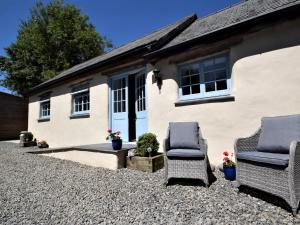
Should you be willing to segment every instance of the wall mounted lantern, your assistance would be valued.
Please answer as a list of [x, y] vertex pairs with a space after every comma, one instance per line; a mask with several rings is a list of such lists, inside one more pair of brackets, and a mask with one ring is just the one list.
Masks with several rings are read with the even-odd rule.
[[160, 70], [159, 71], [156, 67], [153, 71], [154, 74], [154, 78], [155, 82], [160, 83], [161, 83], [161, 79]]

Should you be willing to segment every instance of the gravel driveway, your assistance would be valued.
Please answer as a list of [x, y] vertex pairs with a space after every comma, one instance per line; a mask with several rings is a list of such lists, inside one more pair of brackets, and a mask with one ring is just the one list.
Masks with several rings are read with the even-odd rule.
[[86, 166], [76, 163], [43, 156], [26, 153], [30, 148], [20, 148], [14, 143], [0, 142], [0, 224], [125, 224], [206, 224], [300, 224], [300, 216], [294, 218], [284, 209], [257, 198], [245, 191], [239, 193], [232, 187], [230, 182], [224, 180], [219, 172], [215, 174], [218, 180], [207, 189], [198, 185], [183, 185], [175, 184], [167, 187], [163, 187], [163, 170], [153, 174], [149, 174], [125, 169], [114, 171]]

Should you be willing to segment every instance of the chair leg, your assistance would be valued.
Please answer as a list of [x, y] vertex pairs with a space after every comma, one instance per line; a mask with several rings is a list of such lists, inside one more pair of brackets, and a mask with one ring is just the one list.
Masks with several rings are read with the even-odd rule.
[[167, 179], [165, 179], [164, 183], [164, 187], [165, 185], [167, 187], [169, 183], [169, 180]]
[[297, 208], [292, 208], [292, 212], [293, 216], [296, 216], [297, 214]]

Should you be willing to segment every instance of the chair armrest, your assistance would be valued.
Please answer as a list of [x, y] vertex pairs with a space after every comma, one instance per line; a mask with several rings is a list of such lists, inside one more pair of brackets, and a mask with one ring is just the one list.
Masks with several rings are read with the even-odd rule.
[[298, 141], [293, 141], [290, 146], [289, 164], [289, 168], [290, 172], [289, 175], [290, 181], [299, 183], [298, 182], [300, 181], [300, 140], [296, 140]]
[[163, 150], [166, 155], [167, 152], [170, 148], [170, 141], [169, 137], [168, 137], [164, 139], [163, 142]]
[[205, 155], [207, 155], [207, 140], [202, 138], [203, 137], [199, 138], [199, 142], [200, 148], [203, 152], [204, 150]]
[[250, 151], [257, 151], [256, 149], [258, 144], [259, 136], [261, 132], [261, 129], [257, 130], [252, 136], [249, 137], [236, 139], [234, 147], [235, 155], [239, 152]]

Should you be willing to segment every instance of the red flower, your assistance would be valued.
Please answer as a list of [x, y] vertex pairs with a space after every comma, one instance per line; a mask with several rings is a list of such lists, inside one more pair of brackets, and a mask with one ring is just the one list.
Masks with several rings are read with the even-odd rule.
[[230, 160], [228, 157], [224, 157], [224, 159], [222, 160], [226, 161], [226, 162]]
[[107, 132], [110, 133], [112, 132], [112, 129], [108, 129]]
[[229, 155], [228, 151], [224, 151], [223, 154], [223, 155], [228, 156]]

